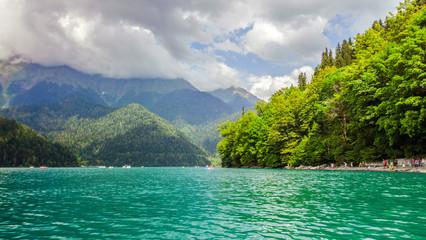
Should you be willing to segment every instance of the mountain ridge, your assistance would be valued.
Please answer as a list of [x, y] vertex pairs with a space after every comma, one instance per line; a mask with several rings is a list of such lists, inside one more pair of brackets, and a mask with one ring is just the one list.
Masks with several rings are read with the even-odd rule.
[[66, 148], [57, 143], [55, 143], [38, 134], [34, 130], [27, 126], [14, 120], [11, 120], [0, 116], [0, 167], [22, 167], [37, 166], [70, 167], [77, 166], [77, 158]]
[[258, 101], [262, 101], [260, 99], [246, 90], [242, 88], [238, 87], [231, 87], [229, 88], [223, 89], [219, 89], [209, 92], [212, 95], [220, 99], [224, 102], [231, 106], [234, 110], [241, 110], [242, 107], [247, 108], [254, 106]]
[[123, 165], [142, 166], [203, 166], [209, 164], [206, 153], [194, 144], [174, 126], [164, 119], [138, 104], [131, 104], [117, 109], [108, 107], [81, 99], [69, 99], [63, 102], [46, 105], [28, 106], [21, 106], [0, 110], [0, 115], [27, 122], [29, 126], [35, 128], [57, 144], [67, 147], [77, 156], [80, 164], [85, 165], [102, 165], [119, 166]]
[[[64, 100], [63, 87], [67, 90], [91, 91], [107, 105], [116, 105], [124, 95], [133, 90], [136, 94], [143, 92], [151, 92], [163, 95], [179, 89], [188, 89], [197, 90], [194, 86], [184, 79], [162, 79], [158, 78], [148, 79], [140, 79], [136, 78], [120, 79], [108, 78], [95, 74], [86, 74], [65, 65], [61, 66], [48, 67], [33, 63], [21, 64], [13, 65], [4, 61], [0, 63], [0, 84], [2, 88], [2, 97], [8, 101], [5, 103], [12, 103], [11, 105], [32, 105], [32, 102], [17, 102], [20, 104], [13, 104], [10, 100], [18, 96], [26, 93], [41, 83], [48, 83], [57, 85], [58, 91], [63, 98], [58, 100]], [[122, 105], [126, 105], [134, 102], [123, 102]], [[8, 105], [3, 103], [2, 107], [7, 107]]]
[[[16, 106], [37, 105], [39, 110], [44, 113], [39, 119], [31, 118], [28, 114], [26, 119], [17, 119], [26, 124], [33, 122], [38, 123], [32, 126], [43, 134], [53, 127], [58, 131], [62, 130], [64, 122], [62, 118], [53, 119], [48, 117], [56, 114], [52, 112], [45, 112], [42, 106], [79, 98], [114, 109], [134, 103], [140, 104], [151, 111], [168, 120], [177, 127], [184, 127], [191, 130], [185, 131], [192, 142], [212, 152], [213, 147], [218, 141], [218, 134], [216, 128], [219, 119], [223, 119], [235, 113], [240, 112], [242, 107], [248, 108], [253, 106], [258, 99], [243, 89], [236, 88], [217, 90], [216, 93], [221, 92], [220, 96], [215, 96], [210, 92], [204, 92], [200, 91], [187, 81], [183, 79], [118, 79], [106, 78], [99, 75], [80, 72], [68, 66], [60, 66], [48, 67], [26, 61], [0, 61], [0, 107], [8, 107], [11, 112]], [[200, 140], [200, 136], [214, 136], [215, 141], [204, 144], [208, 139]], [[84, 106], [102, 111], [98, 106], [83, 104]], [[43, 121], [48, 121], [50, 125], [44, 124]]]

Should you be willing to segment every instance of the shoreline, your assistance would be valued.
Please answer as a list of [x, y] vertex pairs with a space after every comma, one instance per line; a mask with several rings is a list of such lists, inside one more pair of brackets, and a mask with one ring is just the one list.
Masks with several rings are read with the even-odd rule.
[[[370, 168], [366, 167], [336, 167], [332, 168], [328, 166], [326, 167], [317, 166], [315, 167], [308, 166], [304, 166], [302, 167], [293, 168], [293, 169], [308, 170], [318, 170], [339, 171], [360, 171], [381, 172], [395, 172], [416, 173], [426, 173], [426, 167], [411, 167], [413, 168], [408, 167], [402, 168], [404, 167], [396, 167], [390, 171], [389, 167], [383, 168], [382, 166], [380, 167], [371, 167], [370, 165]], [[288, 169], [292, 169], [290, 168], [285, 168]]]
[[[386, 172], [419, 173], [426, 173], [426, 167], [401, 167], [399, 166], [395, 167], [391, 171], [387, 165], [385, 169], [383, 166], [379, 166], [375, 167], [374, 166], [360, 167], [346, 167], [342, 166], [334, 167], [333, 168], [328, 165], [312, 166], [300, 165], [302, 166], [296, 167], [289, 166], [282, 168], [278, 168], [276, 169], [281, 169], [304, 170], [316, 170], [339, 171], [348, 171], [381, 172]], [[244, 166], [239, 168], [265, 168], [267, 167], [255, 166], [250, 167], [248, 166]]]

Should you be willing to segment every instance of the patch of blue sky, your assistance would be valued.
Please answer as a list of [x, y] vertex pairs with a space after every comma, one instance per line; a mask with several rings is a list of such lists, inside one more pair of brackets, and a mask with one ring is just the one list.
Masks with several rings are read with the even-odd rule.
[[244, 74], [249, 75], [263, 76], [262, 75], [280, 76], [284, 74], [293, 69], [293, 67], [289, 66], [285, 66], [269, 61], [263, 59], [252, 53], [242, 54], [230, 51], [215, 50], [215, 54], [220, 57], [218, 58], [228, 66], [235, 69]]
[[335, 49], [338, 43], [342, 43], [342, 41], [346, 39], [351, 38], [353, 39], [355, 37], [354, 33], [350, 31], [355, 19], [354, 20], [355, 17], [351, 14], [344, 16], [337, 14], [337, 15], [328, 21], [328, 23], [327, 27], [324, 31], [323, 34], [328, 38], [331, 45], [330, 48]]
[[193, 49], [201, 51], [205, 50], [209, 47], [211, 47], [211, 44], [205, 44], [195, 41], [196, 42], [192, 42], [190, 47], [192, 48], [190, 49]]
[[251, 24], [244, 28], [239, 28], [232, 31], [226, 34], [219, 36], [214, 37], [214, 42], [217, 43], [223, 42], [227, 40], [228, 40], [233, 43], [237, 44], [240, 42], [240, 38], [245, 35], [251, 30], [253, 29], [254, 24]]

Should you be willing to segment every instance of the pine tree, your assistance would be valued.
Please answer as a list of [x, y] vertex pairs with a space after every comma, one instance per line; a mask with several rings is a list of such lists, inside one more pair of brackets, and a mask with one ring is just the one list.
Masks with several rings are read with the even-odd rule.
[[343, 67], [343, 63], [342, 52], [340, 43], [339, 42], [336, 48], [335, 59], [335, 66], [338, 68]]
[[326, 47], [325, 52], [322, 53], [322, 57], [320, 67], [320, 69], [324, 69], [325, 67], [329, 67], [334, 66], [334, 59], [332, 53], [332, 51], [327, 49]]
[[329, 67], [334, 66], [335, 62], [334, 64], [334, 60], [332, 50], [330, 50], [328, 54], [328, 63], [327, 63]]
[[347, 42], [347, 40], [343, 40], [342, 45], [341, 54], [342, 62], [342, 66], [339, 67], [341, 67], [349, 65], [352, 63], [352, 45], [351, 47], [352, 42], [350, 38]]
[[306, 83], [307, 77], [305, 72], [303, 72], [299, 74], [298, 79], [298, 85], [300, 90], [303, 91], [306, 89]]

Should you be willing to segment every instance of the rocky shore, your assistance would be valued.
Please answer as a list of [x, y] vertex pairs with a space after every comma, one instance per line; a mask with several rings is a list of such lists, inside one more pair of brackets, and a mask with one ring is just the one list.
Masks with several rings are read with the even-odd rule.
[[[302, 165], [298, 167], [288, 166], [284, 167], [284, 169], [308, 170], [317, 170], [340, 171], [360, 171], [383, 172], [396, 172], [419, 173], [426, 173], [426, 168], [425, 166], [419, 167], [407, 167], [397, 166], [392, 169], [393, 170], [389, 169], [389, 166], [383, 167], [383, 165], [375, 164], [370, 164], [364, 167], [352, 167], [348, 166], [346, 167], [342, 166], [332, 167], [327, 164], [323, 164], [325, 165], [313, 166]], [[258, 166], [243, 166], [240, 168], [257, 168], [261, 169], [266, 167]]]
[[400, 172], [421, 173], [426, 173], [426, 167], [422, 166], [423, 167], [406, 167], [398, 166], [391, 170], [388, 166], [385, 168], [382, 166], [378, 165], [375, 167], [374, 165], [370, 166], [362, 167], [343, 167], [345, 166], [331, 167], [330, 165], [324, 164], [325, 165], [315, 166], [308, 166], [302, 165], [298, 167], [294, 167], [288, 166], [284, 168], [287, 169], [292, 169], [313, 170], [319, 170], [340, 171], [358, 171], [391, 172]]

